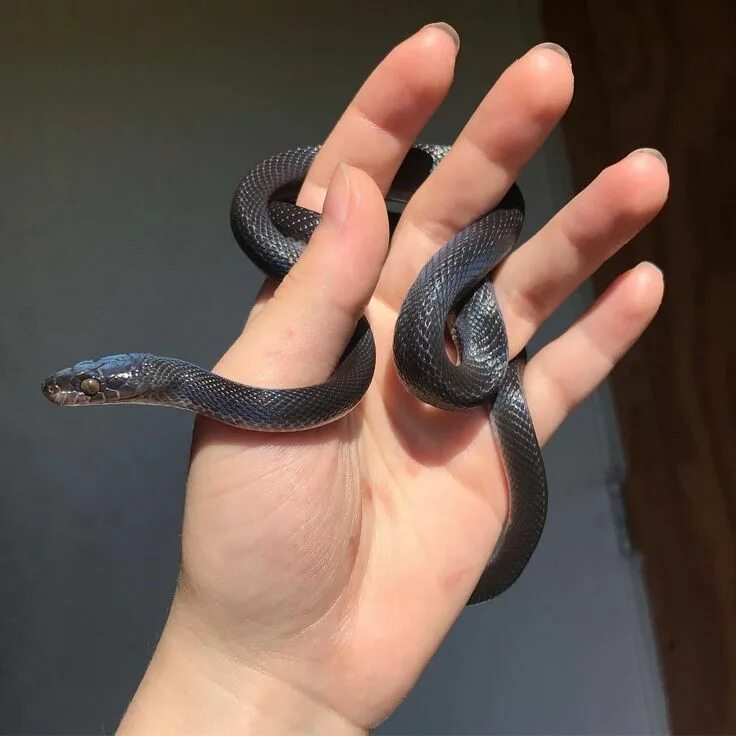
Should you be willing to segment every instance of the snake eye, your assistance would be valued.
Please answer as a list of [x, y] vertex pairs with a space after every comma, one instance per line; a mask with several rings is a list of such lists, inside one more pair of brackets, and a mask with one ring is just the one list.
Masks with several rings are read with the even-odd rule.
[[89, 396], [93, 396], [99, 393], [101, 386], [99, 381], [95, 378], [87, 377], [81, 381], [80, 388], [85, 395]]

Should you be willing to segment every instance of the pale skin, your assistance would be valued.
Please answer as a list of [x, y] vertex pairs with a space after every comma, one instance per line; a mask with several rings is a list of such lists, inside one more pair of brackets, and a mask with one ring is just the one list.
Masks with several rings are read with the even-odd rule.
[[[395, 47], [364, 83], [327, 139], [298, 198], [301, 205], [323, 212], [323, 220], [299, 262], [280, 285], [267, 283], [239, 337], [216, 366], [217, 373], [245, 383], [294, 388], [327, 379], [362, 312], [367, 315], [377, 343], [377, 367], [371, 387], [357, 410], [331, 426], [295, 434], [258, 434], [197, 419], [186, 498], [181, 575], [169, 618], [151, 664], [120, 726], [119, 734], [360, 734], [387, 717], [406, 695], [463, 607], [492, 551], [507, 513], [507, 487], [486, 410], [450, 414], [423, 405], [403, 390], [394, 372], [391, 353], [394, 322], [404, 294], [425, 262], [449, 237], [495, 204], [563, 115], [574, 91], [572, 67], [563, 51], [546, 45], [529, 50], [500, 76], [458, 136], [449, 155], [409, 202], [389, 247], [383, 196], [403, 157], [450, 89], [457, 49], [452, 29], [432, 24]], [[658, 152], [645, 148], [613, 163], [512, 255], [493, 276], [513, 354], [517, 354], [543, 322], [577, 286], [638, 233], [664, 205], [668, 188], [667, 167]], [[533, 356], [524, 373], [524, 387], [540, 443], [545, 443], [571, 410], [601, 382], [655, 316], [663, 295], [663, 275], [653, 264], [643, 263], [620, 276], [568, 331]]]

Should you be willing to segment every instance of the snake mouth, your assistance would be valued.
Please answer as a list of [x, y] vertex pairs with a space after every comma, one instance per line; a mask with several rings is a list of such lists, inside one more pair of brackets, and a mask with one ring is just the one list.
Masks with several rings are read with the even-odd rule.
[[61, 390], [55, 378], [53, 376], [45, 379], [41, 387], [42, 393], [47, 399], [53, 403], [58, 403], [60, 396]]
[[78, 392], [68, 390], [59, 385], [56, 376], [49, 376], [42, 384], [41, 389], [43, 394], [50, 402], [59, 406], [73, 406], [81, 404]]

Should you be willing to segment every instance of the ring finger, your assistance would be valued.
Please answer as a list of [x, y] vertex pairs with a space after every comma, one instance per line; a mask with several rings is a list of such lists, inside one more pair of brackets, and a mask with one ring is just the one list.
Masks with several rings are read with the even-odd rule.
[[605, 170], [588, 186], [502, 264], [494, 277], [494, 287], [507, 329], [510, 354], [515, 356], [537, 329], [577, 286], [651, 221], [664, 204], [669, 184], [666, 166], [661, 155], [650, 148], [635, 152]]

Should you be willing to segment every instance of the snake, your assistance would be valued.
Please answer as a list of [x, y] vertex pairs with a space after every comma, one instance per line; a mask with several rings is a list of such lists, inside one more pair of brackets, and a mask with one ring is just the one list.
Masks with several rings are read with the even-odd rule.
[[[524, 199], [518, 186], [513, 183], [499, 203], [453, 236], [426, 262], [405, 296], [396, 320], [393, 339], [393, 362], [401, 384], [420, 401], [447, 411], [462, 411], [485, 407], [500, 452], [508, 489], [508, 511], [498, 539], [467, 603], [474, 604], [496, 597], [516, 581], [528, 563], [541, 536], [547, 512], [547, 482], [543, 460], [522, 384], [526, 351], [510, 359], [505, 325], [492, 283], [493, 272], [518, 245], [524, 217]], [[333, 422], [350, 413], [360, 402], [371, 384], [376, 362], [376, 348], [369, 322], [361, 316], [330, 377], [320, 384], [294, 388], [273, 388], [240, 384], [182, 359], [134, 352], [81, 361], [46, 378], [41, 391], [53, 403], [62, 406], [153, 404], [185, 409], [237, 428], [266, 432], [304, 431]], [[296, 263], [321, 219], [319, 213], [296, 205], [296, 197], [321, 147], [317, 145], [281, 152], [259, 163], [242, 179], [231, 200], [230, 223], [235, 239], [250, 260], [267, 276], [282, 279]], [[450, 146], [418, 143], [409, 148], [385, 196], [392, 233], [404, 205], [445, 158]], [[454, 345], [456, 356], [448, 353], [448, 338]]]

